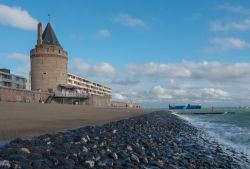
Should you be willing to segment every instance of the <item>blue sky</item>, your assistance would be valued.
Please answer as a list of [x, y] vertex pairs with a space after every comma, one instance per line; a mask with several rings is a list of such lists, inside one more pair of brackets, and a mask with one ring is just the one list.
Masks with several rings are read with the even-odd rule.
[[16, 0], [11, 1], [5, 0], [0, 0], [0, 55], [1, 59], [0, 67], [10, 68], [15, 73], [25, 76], [29, 73], [29, 51], [36, 44], [36, 25], [38, 21], [43, 23], [44, 28], [48, 21], [48, 14], [51, 14], [51, 22], [61, 44], [69, 54], [69, 71], [74, 73], [105, 84], [113, 88], [113, 99], [137, 100], [144, 105], [165, 107], [170, 103], [200, 103], [207, 106], [214, 105], [222, 106], [233, 105], [249, 105], [250, 97], [249, 77], [250, 69], [250, 33], [250, 3], [244, 0], [202, 0], [178, 1], [160, 0], [151, 1], [119, 0], [93, 1], [78, 0], [70, 1], [63, 0], [59, 1], [52, 1], [46, 0], [42, 1]]

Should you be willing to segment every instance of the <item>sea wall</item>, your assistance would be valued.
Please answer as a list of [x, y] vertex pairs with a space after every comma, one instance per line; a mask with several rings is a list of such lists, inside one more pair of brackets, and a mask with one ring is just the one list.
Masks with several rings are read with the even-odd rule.
[[111, 106], [111, 97], [107, 96], [102, 96], [90, 95], [88, 100], [86, 102], [87, 105], [99, 106], [103, 106], [106, 107]]
[[118, 101], [111, 101], [111, 107], [124, 108], [126, 108], [127, 107], [127, 103], [126, 102]]
[[[13, 89], [4, 87], [0, 87], [0, 101], [9, 102], [24, 102], [37, 103], [41, 101], [45, 102], [50, 95], [50, 93], [44, 92], [33, 91], [27, 90]], [[86, 105], [98, 106], [107, 107], [111, 106], [111, 97], [107, 96], [100, 96], [90, 95], [88, 100], [85, 101]]]
[[115, 100], [111, 101], [111, 107], [122, 108], [140, 108], [140, 104], [136, 102], [132, 102], [118, 101], [113, 101]]
[[15, 89], [8, 88], [4, 87], [0, 87], [0, 101], [9, 102], [24, 102], [39, 103], [37, 102], [41, 101], [45, 102], [48, 97], [50, 94], [51, 93], [40, 92], [27, 90]]

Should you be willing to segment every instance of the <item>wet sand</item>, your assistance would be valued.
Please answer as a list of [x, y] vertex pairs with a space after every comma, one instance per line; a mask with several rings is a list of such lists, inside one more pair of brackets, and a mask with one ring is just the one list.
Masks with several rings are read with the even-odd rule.
[[0, 141], [4, 141], [13, 139], [19, 137], [24, 138], [42, 134], [60, 131], [65, 130], [72, 128], [76, 128], [85, 126], [90, 125], [100, 125], [112, 121], [114, 121], [144, 114], [152, 112], [152, 110], [134, 109], [105, 108], [77, 105], [70, 105], [48, 104], [19, 103], [10, 103], [0, 102]]

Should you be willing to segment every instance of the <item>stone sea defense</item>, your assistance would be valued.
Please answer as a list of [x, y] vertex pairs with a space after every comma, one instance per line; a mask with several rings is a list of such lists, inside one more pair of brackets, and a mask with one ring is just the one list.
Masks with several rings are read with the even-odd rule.
[[202, 137], [199, 130], [168, 112], [157, 112], [114, 122], [108, 123], [101, 126], [89, 126], [64, 132], [53, 134], [47, 134], [36, 137], [30, 140], [15, 139], [5, 146], [0, 149], [0, 169], [12, 168], [19, 169], [57, 169], [62, 168], [69, 169], [92, 168], [108, 169], [113, 168], [117, 168], [122, 169], [131, 168], [170, 169], [193, 169], [204, 168], [245, 169], [249, 169], [250, 163], [244, 155], [234, 152], [230, 155], [224, 151], [218, 143], [209, 141]]

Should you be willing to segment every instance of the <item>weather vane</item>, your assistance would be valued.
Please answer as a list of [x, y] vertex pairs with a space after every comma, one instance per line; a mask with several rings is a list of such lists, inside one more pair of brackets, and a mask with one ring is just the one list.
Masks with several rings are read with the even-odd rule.
[[49, 23], [51, 19], [51, 15], [49, 13], [48, 15]]

